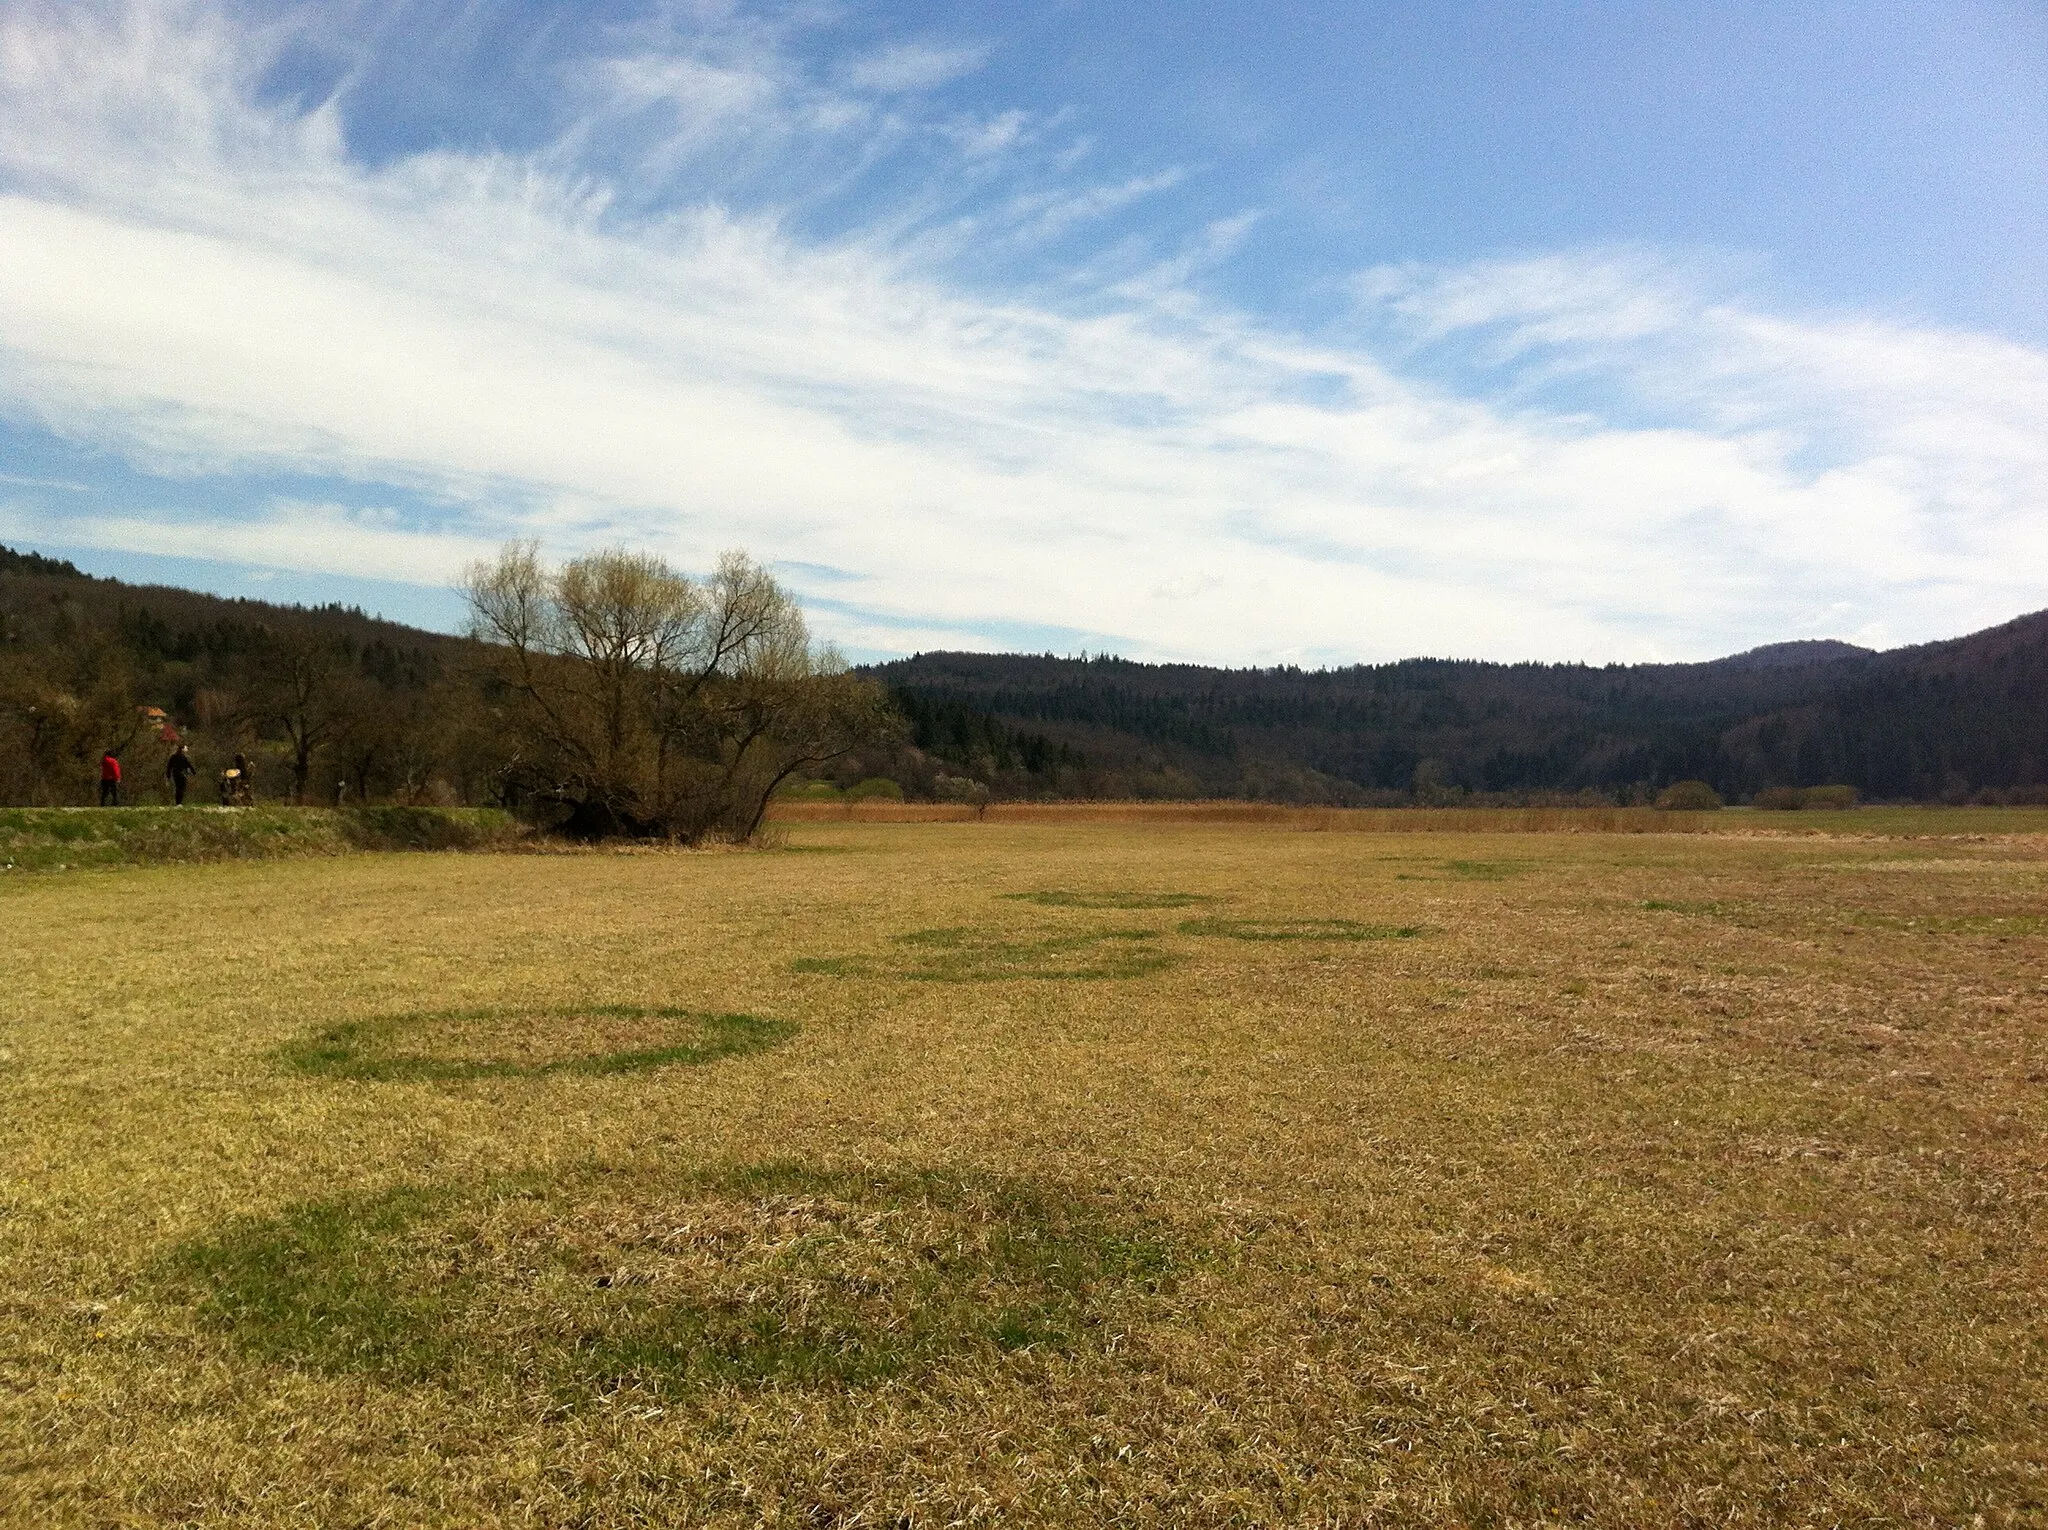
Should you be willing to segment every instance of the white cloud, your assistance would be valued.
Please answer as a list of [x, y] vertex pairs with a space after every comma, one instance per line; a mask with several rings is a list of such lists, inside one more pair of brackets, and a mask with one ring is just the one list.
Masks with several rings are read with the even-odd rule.
[[913, 41], [894, 44], [852, 59], [843, 72], [847, 84], [856, 89], [884, 93], [916, 92], [933, 89], [979, 70], [987, 58], [987, 48]]
[[[1908, 639], [1944, 635], [2047, 603], [2048, 356], [1984, 337], [1763, 313], [1639, 253], [1370, 273], [1359, 285], [1378, 338], [1344, 345], [1289, 334], [1203, 299], [1196, 276], [1244, 234], [1246, 219], [1219, 221], [1189, 248], [1059, 305], [986, 296], [949, 280], [924, 233], [892, 236], [890, 216], [833, 243], [795, 238], [775, 205], [741, 212], [691, 179], [735, 144], [782, 145], [792, 176], [809, 164], [803, 143], [926, 135], [967, 175], [977, 154], [947, 122], [880, 116], [809, 78], [757, 31], [642, 45], [581, 79], [602, 95], [556, 147], [530, 158], [435, 153], [369, 170], [348, 158], [337, 112], [256, 103], [267, 38], [237, 32], [198, 0], [120, 5], [0, 3], [0, 412], [170, 474], [317, 473], [419, 495], [413, 529], [262, 496], [245, 516], [192, 520], [44, 506], [49, 539], [417, 581], [440, 580], [494, 537], [540, 534], [557, 553], [623, 538], [701, 565], [723, 546], [837, 570], [820, 630], [860, 646], [925, 646], [1049, 628], [1137, 654], [1273, 663], [1434, 653], [1603, 658], [1704, 655], [1778, 637], [1880, 630]], [[1044, 237], [1171, 188], [1172, 171], [1104, 186], [996, 190], [976, 214], [988, 239]], [[622, 184], [588, 155], [597, 139], [650, 110], [664, 115], [638, 150], [682, 191], [658, 216], [621, 216]], [[1532, 385], [1596, 377], [1652, 422], [1535, 408]], [[1390, 359], [1461, 346], [1478, 358], [1469, 397], [1417, 381]]]
[[969, 159], [978, 159], [999, 154], [1022, 143], [1030, 130], [1032, 121], [1030, 114], [1020, 109], [1011, 109], [986, 119], [965, 119], [948, 124], [943, 128]]
[[742, 65], [720, 64], [685, 56], [642, 54], [609, 61], [603, 72], [616, 95], [614, 105], [640, 109], [661, 105], [672, 110], [691, 138], [707, 137], [721, 124], [742, 122], [772, 103], [779, 93], [779, 82], [765, 70]]
[[260, 569], [278, 569], [434, 585], [454, 584], [471, 561], [493, 554], [498, 544], [486, 539], [408, 529], [386, 516], [341, 506], [275, 499], [259, 515], [243, 518], [94, 514], [53, 518], [21, 504], [0, 504], [0, 531], [19, 540], [46, 540], [67, 546], [211, 561]]

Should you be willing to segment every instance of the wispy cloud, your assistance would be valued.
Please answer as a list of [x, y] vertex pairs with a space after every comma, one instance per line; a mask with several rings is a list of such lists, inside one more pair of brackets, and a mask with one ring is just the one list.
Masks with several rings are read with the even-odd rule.
[[203, 560], [258, 569], [278, 569], [420, 584], [454, 584], [470, 562], [494, 552], [497, 542], [450, 532], [409, 527], [394, 513], [377, 514], [346, 506], [275, 498], [252, 513], [236, 516], [94, 512], [58, 517], [19, 503], [0, 502], [0, 534], [24, 541], [45, 541], [71, 547]]
[[0, 484], [37, 489], [52, 489], [76, 494], [91, 493], [91, 486], [70, 480], [53, 479], [0, 472]]
[[[620, 37], [610, 56], [565, 64], [563, 91], [580, 104], [554, 143], [523, 156], [438, 150], [370, 167], [347, 151], [346, 92], [312, 105], [266, 99], [257, 88], [290, 20], [252, 31], [201, 0], [0, 4], [0, 413], [168, 475], [322, 474], [405, 500], [402, 524], [264, 495], [207, 522], [45, 504], [53, 540], [432, 581], [499, 536], [540, 534], [556, 552], [627, 539], [699, 564], [733, 543], [787, 565], [833, 635], [867, 646], [922, 646], [1052, 628], [1134, 653], [1270, 662], [1430, 652], [1563, 657], [1694, 656], [1806, 632], [1896, 640], [1941, 635], [2047, 603], [2048, 357], [2021, 345], [1858, 318], [1772, 314], [1652, 254], [1602, 252], [1361, 276], [1355, 327], [1318, 337], [1283, 330], [1206, 297], [1202, 274], [1243, 236], [1249, 211], [1171, 249], [1127, 248], [1120, 230], [1059, 281], [992, 291], [954, 266], [975, 241], [1029, 245], [1172, 190], [1180, 174], [1047, 181], [1061, 147], [997, 116], [985, 144], [915, 95], [979, 59], [921, 42], [835, 64], [798, 56], [785, 28], [734, 12]], [[806, 234], [861, 163], [913, 151], [930, 163], [916, 188]]]
[[978, 70], [986, 60], [987, 49], [975, 46], [943, 45], [920, 40], [894, 44], [850, 59], [844, 70], [844, 79], [853, 89], [889, 93], [932, 90]]

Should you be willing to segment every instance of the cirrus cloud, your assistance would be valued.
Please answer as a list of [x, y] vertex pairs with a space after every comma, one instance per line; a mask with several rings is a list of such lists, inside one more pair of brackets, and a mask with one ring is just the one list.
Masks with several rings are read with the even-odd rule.
[[[210, 522], [55, 501], [15, 514], [74, 544], [255, 558], [355, 575], [436, 581], [463, 550], [536, 534], [558, 553], [625, 539], [700, 566], [732, 543], [784, 564], [829, 633], [863, 649], [1006, 644], [1038, 632], [1134, 654], [1243, 662], [1352, 660], [1421, 651], [1511, 657], [1698, 657], [1777, 637], [1829, 634], [1882, 642], [1941, 636], [2046, 603], [2048, 356], [2020, 344], [1852, 316], [1774, 314], [1654, 253], [1598, 251], [1361, 274], [1351, 321], [1318, 335], [1285, 329], [1216, 301], [1200, 285], [1255, 210], [1169, 248], [1133, 248], [1127, 234], [998, 291], [960, 274], [963, 251], [1039, 248], [1181, 183], [1185, 170], [1079, 180], [1054, 127], [1027, 133], [1019, 116], [980, 136], [906, 101], [980, 55], [927, 42], [816, 63], [755, 17], [622, 38], [614, 57], [564, 62], [561, 89], [578, 111], [546, 148], [519, 155], [439, 147], [372, 164], [350, 152], [346, 89], [310, 105], [262, 89], [296, 13], [255, 28], [203, 0], [0, 5], [0, 412], [17, 428], [89, 445], [163, 476], [219, 482], [221, 510]], [[804, 232], [857, 168], [910, 154], [931, 173], [830, 233]], [[255, 486], [280, 472], [383, 492], [404, 512], [375, 525]], [[739, 181], [731, 153], [758, 146]]]

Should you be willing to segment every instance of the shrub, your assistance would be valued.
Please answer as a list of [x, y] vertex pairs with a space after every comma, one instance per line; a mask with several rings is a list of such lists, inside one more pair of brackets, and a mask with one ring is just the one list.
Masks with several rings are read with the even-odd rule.
[[933, 779], [932, 794], [937, 801], [964, 804], [978, 808], [985, 807], [991, 799], [990, 789], [975, 778], [940, 774]]
[[344, 840], [354, 848], [370, 850], [468, 850], [511, 841], [519, 836], [520, 827], [510, 815], [497, 809], [451, 811], [445, 808], [396, 805], [371, 805], [335, 811], [334, 820]]
[[1723, 807], [1722, 799], [1707, 782], [1696, 780], [1688, 780], [1675, 783], [1662, 791], [1656, 801], [1656, 808], [1667, 811], [1696, 811], [1715, 810]]
[[884, 777], [872, 777], [863, 780], [847, 790], [845, 796], [848, 801], [857, 802], [875, 800], [901, 802], [904, 796], [902, 788], [895, 780]]
[[1752, 805], [1760, 809], [1779, 811], [1796, 811], [1807, 805], [1807, 793], [1798, 787], [1777, 786], [1763, 789], [1757, 792], [1752, 799]]
[[1771, 787], [1758, 791], [1752, 799], [1752, 806], [1766, 810], [1791, 811], [1803, 809], [1842, 810], [1855, 806], [1858, 796], [1857, 788], [1847, 785], [1828, 785], [1803, 788], [1784, 786]]
[[791, 780], [778, 789], [776, 795], [779, 799], [791, 801], [838, 801], [844, 795], [837, 786], [828, 781]]

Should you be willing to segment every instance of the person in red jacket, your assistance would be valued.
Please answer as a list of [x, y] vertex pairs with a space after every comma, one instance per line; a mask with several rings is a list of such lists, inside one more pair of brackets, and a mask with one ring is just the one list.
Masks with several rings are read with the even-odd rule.
[[118, 806], [121, 767], [118, 759], [112, 752], [104, 753], [101, 764], [99, 802], [102, 807]]

